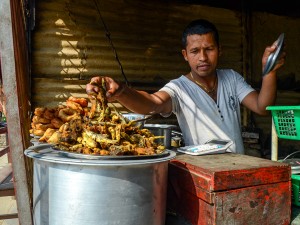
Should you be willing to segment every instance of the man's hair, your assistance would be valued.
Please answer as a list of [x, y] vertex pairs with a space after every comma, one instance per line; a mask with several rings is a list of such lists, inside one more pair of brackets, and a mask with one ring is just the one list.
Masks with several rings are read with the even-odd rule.
[[182, 42], [183, 48], [186, 48], [187, 42], [187, 36], [196, 34], [200, 35], [210, 33], [212, 33], [218, 47], [219, 45], [219, 36], [217, 28], [216, 29], [215, 25], [208, 21], [203, 19], [200, 19], [190, 22], [184, 30], [182, 36]]

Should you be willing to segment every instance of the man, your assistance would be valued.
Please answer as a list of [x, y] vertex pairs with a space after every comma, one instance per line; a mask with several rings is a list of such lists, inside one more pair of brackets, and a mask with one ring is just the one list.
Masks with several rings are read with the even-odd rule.
[[[132, 89], [123, 84], [115, 82], [111, 77], [95, 77], [91, 79], [91, 83], [87, 85], [86, 89], [87, 93], [94, 92], [98, 92], [97, 86], [92, 84], [101, 84], [101, 80], [105, 78], [107, 89], [107, 96], [109, 101], [116, 100], [133, 112], [144, 114], [160, 114], [167, 117], [174, 113], [177, 117], [183, 136], [186, 145], [201, 144], [213, 138], [231, 140], [235, 143], [228, 149], [236, 153], [244, 154], [244, 149], [241, 134], [240, 103], [255, 113], [262, 115], [267, 115], [266, 107], [275, 103], [276, 95], [276, 72], [284, 63], [285, 52], [282, 53], [274, 69], [263, 77], [262, 86], [259, 93], [246, 83], [242, 76], [233, 70], [227, 69], [222, 70], [217, 68], [219, 56], [221, 55], [218, 32], [215, 26], [207, 20], [195, 20], [190, 23], [183, 32], [182, 39], [183, 48], [182, 53], [183, 57], [189, 64], [191, 71], [183, 75], [176, 79], [172, 80], [156, 93], [150, 94], [145, 92]], [[275, 41], [272, 46], [266, 48], [262, 58], [262, 64], [264, 69], [268, 56], [277, 49]]]

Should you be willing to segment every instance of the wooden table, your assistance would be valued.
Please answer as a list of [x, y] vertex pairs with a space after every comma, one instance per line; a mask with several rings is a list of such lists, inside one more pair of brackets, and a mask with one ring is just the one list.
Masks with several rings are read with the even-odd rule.
[[181, 215], [194, 225], [208, 225], [206, 224], [219, 225], [231, 224], [240, 225], [256, 225], [267, 224], [274, 225], [289, 224], [291, 216], [291, 169], [289, 164], [282, 163], [260, 158], [244, 155], [228, 153], [222, 154], [198, 156], [192, 156], [178, 153], [177, 157], [169, 163], [169, 173], [167, 205], [168, 209]]

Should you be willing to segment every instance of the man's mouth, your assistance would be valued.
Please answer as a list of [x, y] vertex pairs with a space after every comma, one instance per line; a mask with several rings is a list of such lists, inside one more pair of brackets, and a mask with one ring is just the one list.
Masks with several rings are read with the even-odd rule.
[[197, 68], [197, 69], [202, 70], [207, 70], [211, 67], [210, 66], [209, 64], [200, 64], [202, 65], [198, 65]]

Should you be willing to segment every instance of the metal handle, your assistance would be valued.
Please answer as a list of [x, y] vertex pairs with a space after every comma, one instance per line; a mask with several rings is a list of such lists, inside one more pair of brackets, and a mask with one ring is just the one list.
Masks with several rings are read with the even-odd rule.
[[149, 120], [153, 118], [153, 115], [146, 115], [145, 118], [144, 118], [133, 120], [133, 122], [139, 122]]
[[290, 154], [283, 159], [283, 161], [287, 159], [291, 156], [297, 154], [295, 153], [300, 153], [300, 149], [299, 151], [294, 152]]
[[181, 132], [173, 130], [172, 129], [172, 134], [174, 134], [182, 137], [183, 136]]

